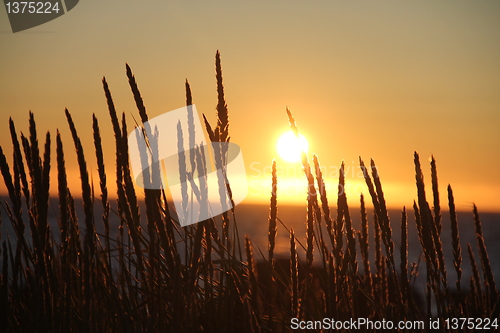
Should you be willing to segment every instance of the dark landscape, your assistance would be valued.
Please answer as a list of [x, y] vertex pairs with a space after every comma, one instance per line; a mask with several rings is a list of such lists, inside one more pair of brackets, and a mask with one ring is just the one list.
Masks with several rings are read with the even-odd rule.
[[[274, 168], [269, 205], [241, 205], [218, 216], [186, 227], [180, 227], [164, 190], [136, 188], [132, 180], [128, 156], [127, 135], [131, 127], [115, 109], [110, 89], [104, 78], [103, 85], [114, 133], [100, 133], [99, 122], [110, 120], [93, 118], [94, 149], [84, 152], [78, 132], [82, 125], [75, 123], [68, 109], [66, 115], [72, 138], [61, 138], [59, 132], [40, 135], [44, 131], [36, 127], [35, 115], [30, 113], [28, 134], [20, 134], [12, 120], [9, 125], [14, 157], [7, 157], [0, 149], [0, 166], [8, 197], [2, 199], [0, 297], [0, 326], [7, 331], [54, 332], [197, 332], [289, 332], [292, 317], [300, 320], [368, 318], [372, 320], [417, 321], [428, 322], [430, 318], [487, 318], [496, 326], [500, 308], [500, 299], [497, 287], [500, 265], [499, 258], [500, 214], [482, 212], [472, 205], [469, 212], [456, 212], [452, 187], [445, 193], [438, 193], [437, 165], [433, 157], [429, 166], [420, 164], [421, 157], [415, 152], [415, 203], [401, 210], [388, 210], [384, 197], [383, 184], [373, 160], [368, 165], [359, 159], [366, 183], [366, 195], [359, 198], [360, 208], [348, 207], [346, 193], [340, 190], [337, 196], [327, 196], [318, 156], [302, 156], [302, 164], [308, 184], [302, 207], [281, 205], [275, 192], [280, 183]], [[220, 58], [216, 53], [217, 124], [212, 126], [204, 119], [211, 141], [229, 142], [229, 119], [225, 101]], [[69, 191], [65, 163], [66, 149], [76, 149], [80, 175], [81, 193]], [[148, 116], [135, 78], [127, 65], [127, 75], [141, 122], [146, 123]], [[103, 158], [101, 135], [114, 135], [116, 146], [114, 159]], [[96, 158], [99, 178], [91, 182], [86, 162]], [[298, 135], [300, 127], [287, 109], [289, 127]], [[106, 174], [104, 160], [115, 163], [116, 174]], [[57, 184], [58, 197], [49, 197], [49, 184]], [[190, 86], [186, 80], [186, 105], [192, 105]], [[424, 182], [422, 168], [430, 168], [432, 177]], [[107, 186], [112, 183], [118, 187], [113, 200]], [[345, 186], [343, 164], [340, 169], [339, 186]], [[50, 168], [57, 169], [57, 179], [50, 178]], [[144, 201], [138, 199], [138, 192], [144, 192]], [[443, 323], [439, 331], [448, 331]]]

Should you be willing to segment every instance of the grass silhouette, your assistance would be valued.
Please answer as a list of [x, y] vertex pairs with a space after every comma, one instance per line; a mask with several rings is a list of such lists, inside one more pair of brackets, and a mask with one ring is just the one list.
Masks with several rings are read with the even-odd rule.
[[[100, 200], [96, 200], [87, 168], [87, 158], [70, 112], [65, 110], [78, 160], [84, 216], [82, 226], [77, 215], [79, 209], [68, 186], [63, 143], [60, 133], [56, 133], [56, 159], [57, 179], [50, 179], [51, 135], [47, 132], [41, 152], [34, 115], [29, 113], [29, 136], [18, 135], [13, 120], [9, 122], [14, 156], [10, 165], [0, 146], [0, 168], [9, 198], [1, 204], [8, 218], [0, 223], [11, 223], [16, 239], [1, 239], [0, 306], [0, 325], [3, 331], [57, 332], [61, 331], [102, 332], [281, 332], [290, 331], [290, 318], [305, 320], [367, 318], [374, 320], [405, 320], [428, 322], [429, 318], [498, 318], [500, 310], [500, 300], [485, 245], [477, 207], [473, 209], [479, 261], [475, 259], [471, 244], [466, 244], [473, 274], [469, 281], [462, 281], [462, 250], [452, 188], [447, 193], [451, 230], [443, 230], [436, 162], [431, 160], [432, 204], [428, 202], [419, 155], [414, 155], [417, 196], [413, 209], [425, 267], [425, 283], [417, 284], [418, 262], [410, 265], [408, 257], [408, 221], [406, 208], [402, 209], [399, 253], [395, 252], [394, 240], [381, 181], [374, 160], [368, 168], [360, 158], [360, 164], [374, 208], [373, 220], [369, 219], [364, 196], [360, 197], [361, 230], [354, 230], [345, 192], [344, 165], [340, 168], [339, 187], [336, 210], [327, 196], [318, 156], [313, 156], [312, 165], [304, 153], [302, 159], [304, 174], [308, 181], [306, 244], [300, 243], [295, 232], [279, 219], [277, 190], [279, 183], [274, 160], [272, 166], [272, 189], [269, 215], [268, 254], [256, 253], [249, 236], [240, 241], [236, 224], [237, 208], [210, 219], [185, 227], [180, 226], [163, 190], [145, 189], [145, 205], [142, 209], [132, 179], [128, 156], [127, 127], [124, 114], [117, 114], [107, 81], [102, 79], [115, 139], [116, 171], [113, 178], [106, 174], [98, 120], [94, 115], [92, 125], [99, 179]], [[229, 116], [224, 94], [220, 55], [216, 52], [217, 122], [215, 128], [204, 118], [211, 141], [229, 142]], [[275, 259], [274, 253], [278, 224], [282, 224], [290, 237], [290, 260]], [[142, 123], [149, 118], [135, 78], [127, 64], [126, 72]], [[48, 222], [50, 181], [58, 183], [58, 228]], [[446, 269], [441, 236], [443, 232], [452, 234], [454, 273]], [[116, 181], [117, 191], [116, 210], [112, 209], [107, 186], [109, 181]], [[298, 127], [291, 112], [286, 109], [291, 128], [298, 136]], [[110, 236], [110, 225], [113, 221], [120, 225], [117, 237]], [[191, 90], [186, 80], [186, 103], [192, 104]], [[370, 258], [369, 237], [374, 237], [374, 257]], [[448, 275], [456, 276], [455, 287], [448, 285]], [[96, 205], [102, 205], [103, 216], [96, 216]], [[425, 301], [418, 298], [417, 289], [425, 291]], [[296, 247], [305, 249], [305, 258], [300, 258]], [[102, 223], [104, 233], [97, 233], [97, 225]], [[374, 235], [368, 235], [371, 222], [374, 226]]]

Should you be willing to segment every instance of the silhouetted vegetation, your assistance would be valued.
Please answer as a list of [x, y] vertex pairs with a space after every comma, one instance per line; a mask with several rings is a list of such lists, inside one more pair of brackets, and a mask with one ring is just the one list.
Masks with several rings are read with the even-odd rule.
[[[426, 276], [417, 279], [419, 263], [410, 263], [408, 257], [408, 211], [402, 208], [400, 236], [392, 232], [380, 176], [373, 159], [368, 167], [359, 160], [374, 209], [373, 218], [366, 210], [364, 196], [360, 197], [360, 212], [353, 213], [347, 203], [343, 163], [341, 167], [336, 208], [327, 195], [318, 157], [313, 155], [311, 163], [303, 153], [302, 164], [308, 185], [305, 245], [279, 218], [278, 178], [273, 164], [267, 255], [256, 252], [249, 237], [239, 240], [236, 223], [237, 208], [214, 218], [186, 227], [180, 226], [163, 190], [145, 189], [143, 210], [133, 183], [129, 161], [126, 116], [117, 114], [107, 81], [102, 79], [115, 139], [115, 176], [106, 175], [98, 118], [92, 119], [95, 156], [85, 153], [75, 124], [68, 109], [66, 115], [78, 159], [83, 207], [83, 220], [78, 218], [79, 207], [68, 187], [63, 141], [58, 131], [55, 137], [55, 165], [51, 165], [52, 137], [48, 132], [42, 145], [39, 141], [34, 115], [30, 113], [28, 135], [17, 133], [13, 120], [9, 123], [14, 157], [9, 163], [0, 146], [0, 168], [8, 194], [8, 201], [1, 203], [7, 217], [1, 223], [10, 223], [15, 233], [12, 238], [1, 237], [0, 308], [1, 331], [56, 332], [243, 332], [290, 331], [290, 319], [319, 320], [326, 317], [341, 320], [364, 317], [374, 320], [423, 320], [462, 317], [497, 318], [500, 310], [500, 299], [484, 242], [480, 217], [475, 206], [473, 210], [477, 244], [466, 244], [473, 274], [469, 281], [462, 280], [462, 249], [452, 189], [448, 186], [447, 198], [452, 230], [443, 230], [435, 159], [431, 161], [432, 188], [430, 200], [426, 191], [418, 153], [414, 154], [417, 195], [413, 208]], [[204, 119], [211, 140], [229, 142], [229, 117], [224, 95], [220, 56], [216, 54], [216, 77], [218, 98], [216, 127]], [[290, 260], [276, 259], [274, 254], [277, 228], [290, 234]], [[126, 72], [142, 123], [149, 119], [135, 78], [127, 64]], [[50, 182], [58, 184], [57, 228], [48, 219]], [[451, 232], [454, 270], [446, 269], [441, 234]], [[96, 198], [87, 168], [89, 158], [97, 158], [100, 198]], [[110, 202], [108, 188], [109, 181], [117, 184], [116, 202]], [[291, 128], [298, 136], [298, 127], [291, 112], [286, 110]], [[353, 230], [353, 216], [360, 216], [361, 230]], [[186, 99], [188, 105], [192, 104], [191, 90], [186, 80]], [[110, 233], [111, 222], [119, 225], [117, 236]], [[57, 179], [49, 178], [51, 166], [57, 169]], [[300, 258], [296, 247], [304, 248], [306, 258]], [[457, 280], [453, 287], [448, 284], [450, 274]], [[477, 247], [480, 260], [475, 259], [472, 245]], [[422, 290], [426, 299], [421, 299], [415, 290]], [[371, 252], [368, 244], [375, 244]]]

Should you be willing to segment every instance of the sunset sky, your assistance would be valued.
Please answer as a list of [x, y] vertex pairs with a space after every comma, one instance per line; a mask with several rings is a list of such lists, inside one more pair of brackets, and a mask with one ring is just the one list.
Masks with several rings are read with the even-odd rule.
[[[75, 191], [78, 187], [76, 159], [63, 109], [68, 108], [75, 120], [97, 187], [92, 134], [92, 112], [98, 117], [105, 143], [106, 165], [112, 174], [114, 169], [113, 135], [101, 82], [103, 76], [107, 78], [118, 112], [126, 112], [130, 132], [138, 115], [125, 73], [125, 62], [130, 65], [138, 82], [150, 118], [185, 105], [184, 80], [189, 79], [197, 108], [215, 125], [217, 100], [214, 62], [216, 49], [221, 52], [226, 98], [229, 111], [231, 141], [241, 146], [250, 186], [246, 202], [268, 202], [270, 193], [270, 165], [275, 158], [279, 167], [279, 203], [304, 203], [307, 194], [300, 164], [283, 161], [276, 151], [277, 139], [289, 129], [285, 108], [293, 113], [299, 129], [309, 142], [309, 157], [316, 153], [325, 170], [333, 202], [339, 167], [343, 160], [347, 168], [348, 197], [353, 206], [359, 201], [359, 193], [369, 194], [358, 173], [359, 155], [368, 163], [372, 157], [378, 166], [388, 205], [395, 208], [410, 207], [416, 197], [413, 151], [420, 153], [426, 181], [430, 192], [429, 158], [433, 154], [437, 161], [442, 202], [446, 202], [446, 185], [452, 185], [458, 210], [469, 210], [474, 201], [482, 211], [500, 211], [500, 1], [177, 1], [85, 0], [60, 18], [23, 32], [12, 33], [5, 9], [0, 9], [0, 144], [11, 162], [11, 143], [8, 128], [8, 118], [13, 117], [18, 131], [28, 132], [28, 110], [34, 111], [40, 139], [48, 129], [54, 136], [58, 128], [64, 140], [67, 163]], [[58, 186], [54, 177], [51, 186], [55, 194]], [[2, 179], [0, 190], [5, 192]]]

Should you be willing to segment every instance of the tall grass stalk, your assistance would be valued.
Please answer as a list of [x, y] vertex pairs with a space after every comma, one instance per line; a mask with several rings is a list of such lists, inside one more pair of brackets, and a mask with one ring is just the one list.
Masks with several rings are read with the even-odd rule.
[[[448, 186], [452, 257], [456, 277], [455, 287], [448, 286], [442, 216], [436, 161], [430, 158], [432, 202], [428, 203], [419, 155], [414, 153], [416, 192], [413, 213], [422, 256], [410, 264], [409, 241], [414, 230], [405, 207], [401, 211], [400, 236], [394, 237], [379, 172], [373, 160], [367, 169], [361, 157], [359, 161], [374, 210], [367, 209], [364, 195], [360, 196], [359, 220], [347, 203], [345, 165], [341, 163], [337, 196], [328, 193], [318, 156], [313, 155], [311, 165], [306, 154], [302, 153], [302, 166], [307, 183], [303, 196], [308, 212], [302, 217], [307, 233], [299, 235], [278, 217], [277, 168], [273, 161], [271, 180], [272, 186], [268, 222], [268, 252], [263, 254], [247, 235], [240, 240], [229, 180], [225, 175], [219, 179], [219, 187], [221, 205], [231, 209], [221, 215], [187, 227], [181, 226], [164, 190], [145, 189], [143, 206], [133, 182], [128, 153], [128, 128], [124, 113], [118, 115], [107, 81], [103, 78], [102, 82], [115, 142], [114, 160], [107, 160], [103, 147], [107, 134], [100, 129], [101, 121], [94, 115], [89, 120], [96, 154], [85, 155], [81, 137], [87, 134], [85, 127], [75, 123], [69, 111], [65, 111], [79, 170], [80, 190], [73, 194], [69, 188], [67, 147], [62, 132], [56, 131], [54, 155], [50, 133], [39, 139], [34, 114], [29, 112], [27, 133], [18, 132], [11, 118], [9, 123], [13, 152], [11, 161], [0, 148], [0, 169], [7, 193], [1, 205], [0, 226], [10, 224], [12, 234], [0, 234], [0, 327], [7, 332], [27, 331], [174, 332], [288, 332], [291, 318], [310, 320], [327, 317], [341, 321], [362, 317], [374, 320], [428, 320], [432, 317], [499, 317], [500, 303], [491, 258], [488, 254], [477, 207], [473, 206], [471, 222], [475, 225], [476, 245], [467, 244], [470, 267], [464, 267], [457, 214], [452, 189]], [[229, 117], [222, 77], [221, 59], [218, 51], [215, 56], [215, 77], [217, 89], [217, 122], [213, 127], [204, 115], [205, 125], [211, 142], [229, 142]], [[135, 76], [127, 64], [125, 71], [149, 147], [154, 154], [158, 149], [158, 133], [146, 128], [149, 117]], [[179, 166], [185, 170], [186, 180], [190, 172], [206, 173], [204, 152], [198, 148], [196, 153], [178, 160]], [[278, 236], [282, 231], [289, 236], [289, 254], [282, 254]], [[207, 195], [207, 180], [201, 179], [195, 184], [200, 198]], [[215, 150], [217, 167], [224, 167], [227, 150]], [[95, 186], [88, 169], [95, 159], [99, 186]], [[290, 128], [298, 136], [298, 128], [292, 113], [286, 109]], [[193, 104], [191, 87], [186, 79], [186, 106]], [[49, 198], [50, 184], [57, 184], [57, 197]], [[178, 148], [183, 151], [184, 133], [178, 130]], [[108, 189], [110, 182], [116, 183], [116, 201]], [[468, 283], [463, 283], [465, 269], [473, 273]], [[115, 174], [107, 173], [105, 166], [114, 162]], [[418, 276], [421, 259], [425, 265], [425, 276]], [[55, 162], [55, 179], [49, 178], [53, 158]], [[191, 114], [187, 127], [193, 127], [195, 117]], [[190, 146], [196, 146], [193, 137], [187, 137]], [[335, 217], [331, 203], [337, 202]], [[101, 197], [96, 203], [94, 189]], [[57, 220], [50, 220], [53, 210]], [[102, 206], [102, 216], [96, 216]], [[481, 263], [475, 259], [475, 250]]]

